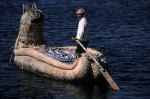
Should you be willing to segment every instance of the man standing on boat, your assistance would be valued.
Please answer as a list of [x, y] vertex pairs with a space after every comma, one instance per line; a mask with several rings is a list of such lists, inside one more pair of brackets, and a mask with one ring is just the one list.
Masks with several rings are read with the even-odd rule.
[[[84, 15], [84, 9], [82, 8], [80, 8], [76, 10], [77, 18], [78, 16], [79, 20], [77, 32], [76, 38], [73, 39], [78, 40], [87, 48], [88, 42], [89, 44], [88, 36], [87, 21]], [[78, 44], [76, 49], [76, 53], [79, 57], [80, 55], [80, 54], [85, 52], [83, 48]]]

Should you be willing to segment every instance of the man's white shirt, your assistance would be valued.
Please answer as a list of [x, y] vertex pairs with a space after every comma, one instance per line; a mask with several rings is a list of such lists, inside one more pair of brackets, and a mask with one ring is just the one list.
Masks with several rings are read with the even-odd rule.
[[80, 19], [79, 22], [78, 27], [77, 34], [76, 38], [82, 41], [88, 41], [88, 31], [87, 27], [88, 23], [87, 25], [87, 19], [86, 21], [85, 17], [84, 17]]

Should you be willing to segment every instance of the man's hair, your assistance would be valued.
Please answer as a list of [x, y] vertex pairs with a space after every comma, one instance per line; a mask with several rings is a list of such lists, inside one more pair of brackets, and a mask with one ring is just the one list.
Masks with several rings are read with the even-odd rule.
[[84, 14], [85, 11], [84, 10], [82, 7], [80, 7], [76, 9], [76, 13], [79, 13]]

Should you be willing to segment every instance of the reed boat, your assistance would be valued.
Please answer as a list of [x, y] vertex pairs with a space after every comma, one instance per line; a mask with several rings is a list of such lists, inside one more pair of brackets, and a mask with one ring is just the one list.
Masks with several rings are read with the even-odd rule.
[[[72, 53], [75, 53], [76, 46], [53, 47], [47, 45], [44, 40], [43, 37], [43, 33], [42, 35], [44, 24], [44, 16], [41, 10], [39, 10], [35, 4], [31, 7], [27, 6], [29, 5], [24, 5], [23, 8], [23, 14], [20, 20], [20, 27], [18, 35], [16, 39], [14, 50], [14, 63], [22, 69], [25, 70], [54, 79], [62, 80], [67, 81], [89, 80], [101, 79], [102, 75], [99, 70], [99, 67], [92, 61], [90, 56], [85, 52], [80, 57], [76, 57], [76, 55]], [[101, 58], [103, 55], [102, 53], [96, 50], [91, 48], [87, 48], [88, 52], [90, 52], [94, 57], [96, 59], [101, 63], [102, 63]], [[56, 56], [53, 52], [55, 51], [60, 52], [61, 54], [60, 57], [62, 57], [61, 55], [63, 55], [67, 53], [71, 53], [71, 54], [68, 55], [75, 55], [71, 57], [71, 59], [66, 60], [62, 59], [62, 61], [59, 57], [55, 57], [59, 54], [58, 52]]]

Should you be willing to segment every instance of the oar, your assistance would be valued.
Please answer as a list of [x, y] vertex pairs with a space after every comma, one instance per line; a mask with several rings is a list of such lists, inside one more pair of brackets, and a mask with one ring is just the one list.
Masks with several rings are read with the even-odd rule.
[[87, 52], [87, 50], [80, 41], [75, 39], [76, 41], [86, 52], [93, 60], [100, 68], [100, 71], [101, 73], [110, 85], [112, 89], [117, 91], [118, 90], [120, 89], [116, 83], [112, 78], [108, 72], [107, 71], [107, 70], [102, 67], [99, 63], [92, 55], [88, 50]]

